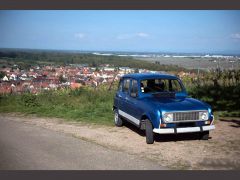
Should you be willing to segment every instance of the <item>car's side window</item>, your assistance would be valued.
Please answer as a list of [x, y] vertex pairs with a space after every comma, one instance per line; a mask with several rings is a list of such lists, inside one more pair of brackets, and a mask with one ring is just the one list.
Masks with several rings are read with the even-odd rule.
[[118, 91], [122, 91], [123, 81], [121, 78], [118, 85]]
[[178, 81], [176, 80], [171, 80], [172, 87], [172, 91], [176, 92], [180, 92], [182, 90], [180, 85]]
[[132, 83], [130, 93], [132, 97], [132, 94], [135, 94], [134, 96], [136, 97], [136, 96], [138, 92], [138, 84], [137, 80], [132, 80]]
[[123, 82], [123, 92], [124, 92], [128, 93], [130, 85], [130, 79], [124, 79]]

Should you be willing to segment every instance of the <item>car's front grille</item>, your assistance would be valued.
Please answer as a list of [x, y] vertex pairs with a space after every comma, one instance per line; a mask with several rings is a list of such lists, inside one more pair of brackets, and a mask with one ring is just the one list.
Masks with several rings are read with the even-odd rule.
[[191, 112], [174, 112], [173, 115], [173, 121], [190, 121], [199, 120], [199, 113], [198, 111], [195, 111]]

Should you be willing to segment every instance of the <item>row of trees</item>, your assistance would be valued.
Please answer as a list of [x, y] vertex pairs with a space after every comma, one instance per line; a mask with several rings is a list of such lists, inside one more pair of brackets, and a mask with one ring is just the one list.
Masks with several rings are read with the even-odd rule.
[[[131, 57], [108, 56], [101, 56], [95, 55], [88, 53], [80, 53], [72, 52], [72, 53], [61, 51], [49, 51], [27, 50], [23, 51], [23, 50], [19, 51], [7, 50], [4, 51], [0, 49], [0, 58], [15, 62], [24, 63], [25, 67], [29, 65], [36, 64], [36, 62], [56, 63], [61, 65], [72, 64], [88, 64], [89, 66], [96, 67], [102, 64], [110, 64], [116, 67], [126, 67], [147, 69], [151, 70], [160, 71], [177, 71], [177, 72], [185, 70], [185, 68], [179, 67], [175, 65], [166, 65], [154, 64], [153, 62], [141, 61], [135, 59]], [[23, 64], [20, 65], [23, 66]]]
[[232, 86], [237, 86], [240, 82], [240, 69], [234, 69], [228, 70], [224, 69], [224, 70], [219, 69], [215, 69], [208, 72], [203, 72], [199, 74], [196, 76], [189, 76], [183, 77], [183, 81], [187, 84], [186, 85], [190, 87], [198, 85], [199, 86], [209, 85], [220, 86], [225, 86], [223, 87]]

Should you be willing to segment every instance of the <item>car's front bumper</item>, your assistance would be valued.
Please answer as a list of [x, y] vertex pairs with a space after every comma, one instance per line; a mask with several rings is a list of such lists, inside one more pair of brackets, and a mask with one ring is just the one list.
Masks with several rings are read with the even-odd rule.
[[187, 133], [196, 132], [207, 131], [215, 129], [215, 125], [210, 125], [208, 126], [197, 127], [193, 127], [177, 128], [154, 128], [153, 131], [154, 133], [163, 134], [167, 134], [182, 133]]

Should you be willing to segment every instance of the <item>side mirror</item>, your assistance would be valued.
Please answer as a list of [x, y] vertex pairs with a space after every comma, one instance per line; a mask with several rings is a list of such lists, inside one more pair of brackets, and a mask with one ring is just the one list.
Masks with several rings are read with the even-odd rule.
[[134, 98], [136, 98], [137, 97], [137, 93], [131, 92], [130, 96]]

